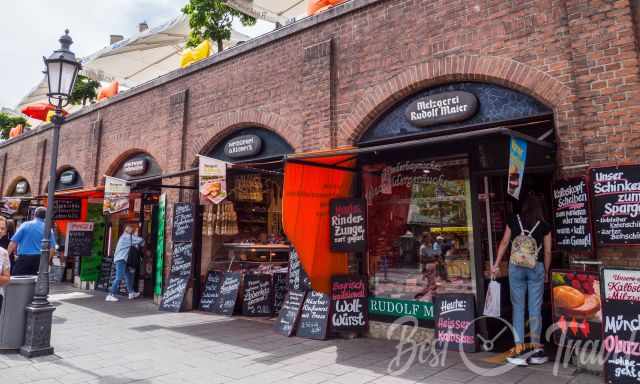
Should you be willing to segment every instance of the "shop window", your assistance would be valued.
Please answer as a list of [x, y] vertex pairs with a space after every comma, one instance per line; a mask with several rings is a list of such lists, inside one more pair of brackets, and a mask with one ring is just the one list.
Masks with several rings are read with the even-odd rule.
[[372, 295], [385, 298], [431, 302], [434, 293], [459, 292], [473, 293], [475, 289], [473, 257], [473, 236], [469, 171], [467, 159], [460, 159], [432, 161], [427, 160], [388, 162], [365, 165], [363, 169], [363, 190], [368, 206], [368, 270]]

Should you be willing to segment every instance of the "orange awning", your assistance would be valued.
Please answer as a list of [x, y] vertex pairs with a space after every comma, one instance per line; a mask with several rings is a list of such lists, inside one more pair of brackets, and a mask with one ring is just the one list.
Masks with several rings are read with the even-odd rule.
[[356, 161], [354, 155], [338, 155], [332, 156], [326, 152], [315, 152], [321, 157], [311, 157], [305, 156], [304, 160], [298, 160], [292, 155], [285, 160], [283, 203], [283, 225], [285, 233], [298, 254], [304, 269], [311, 281], [314, 290], [330, 294], [331, 276], [345, 274], [349, 271], [347, 253], [331, 252], [330, 247], [329, 214], [329, 203], [331, 199], [351, 196], [355, 171], [354, 167]]

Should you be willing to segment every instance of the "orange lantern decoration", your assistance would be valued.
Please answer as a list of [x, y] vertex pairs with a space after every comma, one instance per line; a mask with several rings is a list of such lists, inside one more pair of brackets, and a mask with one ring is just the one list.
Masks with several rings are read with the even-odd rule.
[[[32, 118], [37, 120], [46, 121], [48, 113], [51, 111], [55, 111], [55, 106], [51, 104], [47, 103], [36, 103], [27, 106], [22, 109], [21, 112], [26, 115]], [[63, 110], [63, 115], [69, 114]]]
[[105, 86], [100, 88], [98, 92], [97, 100], [100, 101], [104, 99], [107, 99], [118, 94], [119, 90], [119, 82], [115, 81]]
[[310, 0], [308, 4], [307, 11], [308, 15], [315, 15], [341, 3], [345, 2], [347, 0]]

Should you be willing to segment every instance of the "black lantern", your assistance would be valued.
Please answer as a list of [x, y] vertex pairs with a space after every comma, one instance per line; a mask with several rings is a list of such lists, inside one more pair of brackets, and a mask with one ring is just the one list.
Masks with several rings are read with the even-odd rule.
[[73, 42], [69, 34], [68, 28], [65, 33], [59, 40], [61, 48], [55, 51], [47, 58], [43, 58], [46, 66], [46, 71], [49, 93], [47, 94], [51, 103], [60, 108], [66, 105], [71, 94], [79, 71], [82, 68], [80, 62], [76, 60], [75, 54], [68, 49]]

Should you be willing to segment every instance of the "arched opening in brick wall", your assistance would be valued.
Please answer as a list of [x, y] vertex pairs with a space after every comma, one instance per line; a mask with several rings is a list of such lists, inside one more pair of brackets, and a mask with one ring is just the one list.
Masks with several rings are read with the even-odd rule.
[[26, 177], [18, 176], [13, 179], [8, 185], [5, 192], [4, 197], [12, 197], [19, 196], [17, 197], [27, 196], [31, 196], [32, 194], [31, 184]]

